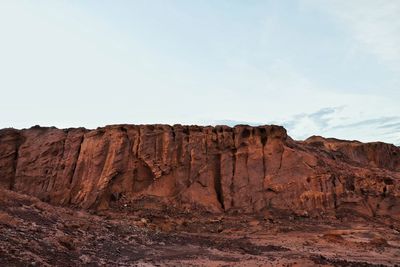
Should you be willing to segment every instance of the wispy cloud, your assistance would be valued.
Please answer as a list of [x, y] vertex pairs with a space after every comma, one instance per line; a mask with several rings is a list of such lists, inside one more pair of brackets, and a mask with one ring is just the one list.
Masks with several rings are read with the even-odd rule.
[[392, 129], [399, 130], [400, 132], [400, 122], [397, 123], [385, 124], [379, 127], [380, 128], [388, 129]]
[[317, 125], [321, 128], [324, 129], [328, 127], [329, 125], [329, 123], [332, 119], [331, 115], [332, 116], [333, 115], [344, 108], [344, 106], [340, 107], [334, 107], [324, 108], [314, 113], [309, 114], [308, 117], [313, 120], [314, 120]]
[[361, 141], [382, 141], [400, 145], [400, 116], [385, 116], [369, 119], [355, 118], [348, 115], [352, 108], [345, 106], [339, 107], [330, 107], [324, 108], [315, 112], [306, 114], [304, 113], [296, 115], [282, 123], [293, 137], [297, 139], [304, 139], [312, 135], [318, 134], [328, 137], [335, 137], [345, 139], [357, 139]]
[[283, 122], [283, 125], [293, 134], [295, 138], [303, 139], [308, 137], [308, 136], [316, 134], [327, 129], [331, 127], [331, 122], [335, 117], [338, 112], [345, 107], [327, 107], [311, 113], [303, 113], [295, 115], [291, 118]]
[[[338, 125], [331, 128], [335, 129], [352, 128], [364, 126], [369, 126], [373, 125], [378, 127], [379, 128], [384, 128], [384, 126], [387, 126], [386, 128], [392, 128], [387, 125], [388, 124], [385, 125], [385, 123], [395, 121], [399, 121], [400, 119], [400, 117], [396, 116], [392, 117], [383, 117], [365, 120], [359, 121], [350, 124]], [[396, 125], [397, 123], [393, 124]]]
[[362, 49], [374, 55], [380, 60], [391, 67], [394, 71], [400, 71], [400, 6], [400, 1], [394, 0], [354, 0], [350, 1], [346, 0], [318, 1], [310, 0], [304, 2], [310, 3], [323, 9], [328, 13], [332, 14], [335, 18], [345, 25], [359, 45], [356, 49]]

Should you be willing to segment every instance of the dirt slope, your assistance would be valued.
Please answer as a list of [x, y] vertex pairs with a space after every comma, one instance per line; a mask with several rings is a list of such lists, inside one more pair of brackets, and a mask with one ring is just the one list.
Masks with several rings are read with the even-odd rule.
[[0, 189], [0, 266], [393, 266], [400, 264], [400, 244], [399, 231], [378, 221], [352, 220], [331, 221], [301, 218], [276, 218], [247, 215], [240, 216], [226, 215], [222, 216], [209, 213], [183, 213], [178, 210], [166, 209], [158, 212], [154, 210], [143, 209], [139, 212], [105, 212], [94, 215], [81, 210], [57, 207], [43, 202], [38, 199], [11, 191]]

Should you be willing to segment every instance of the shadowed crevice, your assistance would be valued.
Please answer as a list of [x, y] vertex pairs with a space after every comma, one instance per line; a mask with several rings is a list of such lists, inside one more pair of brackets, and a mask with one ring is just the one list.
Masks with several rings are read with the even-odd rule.
[[13, 175], [11, 175], [11, 177], [9, 187], [10, 190], [14, 190], [16, 181], [17, 170], [19, 157], [19, 151], [21, 146], [24, 142], [25, 140], [21, 134], [22, 133], [18, 132], [18, 136], [16, 140], [14, 156], [13, 161]]
[[217, 197], [218, 201], [220, 204], [222, 209], [225, 210], [224, 199], [223, 195], [223, 191], [221, 183], [221, 154], [217, 154], [215, 157], [214, 176], [214, 187]]

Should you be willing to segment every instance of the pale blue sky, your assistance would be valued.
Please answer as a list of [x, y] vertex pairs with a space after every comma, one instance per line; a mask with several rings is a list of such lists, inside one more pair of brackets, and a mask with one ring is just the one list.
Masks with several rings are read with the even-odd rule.
[[278, 124], [286, 126], [290, 135], [300, 140], [314, 134], [366, 141], [380, 140], [400, 145], [400, 15], [400, 0], [338, 0], [214, 1], [152, 1], [28, 1], [0, 0], [0, 87], [2, 99], [0, 107], [0, 127], [25, 128], [36, 124], [61, 127], [85, 126], [90, 128], [119, 123], [217, 124], [221, 123]]

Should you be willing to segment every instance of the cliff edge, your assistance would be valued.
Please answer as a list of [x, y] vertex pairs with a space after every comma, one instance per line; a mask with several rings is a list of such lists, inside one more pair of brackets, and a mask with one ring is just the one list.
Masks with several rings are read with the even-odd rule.
[[227, 126], [135, 125], [113, 125], [91, 130], [82, 128], [64, 129], [37, 127], [22, 130], [8, 129], [0, 130], [0, 187], [31, 195], [53, 204], [100, 210], [131, 207], [144, 203], [161, 203], [184, 210], [198, 209], [216, 213], [222, 212], [295, 214], [301, 216], [344, 216], [351, 214], [368, 217], [385, 216], [400, 220], [400, 147], [383, 143], [365, 143], [313, 136], [304, 141], [293, 141], [283, 127], [273, 125], [254, 127], [239, 125], [232, 128]]

